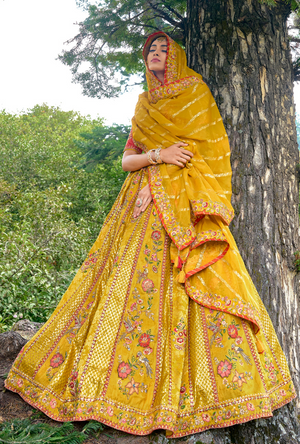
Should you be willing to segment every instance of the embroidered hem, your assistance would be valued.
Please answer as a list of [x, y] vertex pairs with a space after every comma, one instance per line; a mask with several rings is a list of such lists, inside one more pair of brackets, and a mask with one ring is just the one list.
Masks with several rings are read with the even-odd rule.
[[[45, 388], [40, 388], [38, 384], [29, 381], [14, 370], [15, 376], [11, 376], [9, 382], [5, 381], [5, 387], [21, 396], [26, 402], [40, 410], [52, 419], [62, 422], [95, 420], [114, 428], [136, 435], [147, 435], [158, 429], [165, 429], [168, 437], [175, 438], [202, 432], [212, 428], [221, 428], [243, 423], [255, 419], [273, 416], [272, 411], [286, 404], [296, 397], [291, 380], [286, 381], [268, 393], [251, 396], [243, 396], [234, 400], [194, 411], [187, 414], [177, 414], [173, 409], [169, 409], [163, 406], [155, 408], [153, 412], [139, 412], [124, 405], [117, 406], [114, 402], [107, 400], [98, 400], [90, 401], [85, 398], [67, 402], [62, 402]], [[83, 402], [85, 407], [84, 412], [80, 406], [80, 402]], [[25, 393], [20, 389], [24, 386]]]

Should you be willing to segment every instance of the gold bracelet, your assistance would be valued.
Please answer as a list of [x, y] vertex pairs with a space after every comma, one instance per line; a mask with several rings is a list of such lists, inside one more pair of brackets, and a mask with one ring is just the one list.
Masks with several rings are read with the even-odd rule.
[[160, 152], [162, 148], [160, 147], [156, 149], [155, 152], [155, 159], [157, 164], [162, 164], [163, 162], [160, 157]]
[[147, 152], [147, 158], [149, 162], [150, 163], [154, 165], [158, 164], [157, 163], [156, 160], [153, 160], [151, 154], [151, 152], [154, 152], [155, 154], [155, 149], [151, 149], [151, 150]]

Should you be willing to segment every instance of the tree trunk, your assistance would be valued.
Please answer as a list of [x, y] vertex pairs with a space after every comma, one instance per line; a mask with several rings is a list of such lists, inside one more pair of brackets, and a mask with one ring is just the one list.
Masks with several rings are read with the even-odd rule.
[[[187, 53], [189, 66], [201, 74], [211, 89], [221, 113], [229, 138], [232, 153], [231, 158], [233, 174], [233, 194], [232, 203], [235, 209], [235, 217], [230, 227], [239, 247], [241, 254], [271, 318], [287, 359], [297, 392], [300, 391], [300, 369], [299, 306], [298, 302], [299, 288], [299, 274], [295, 271], [294, 254], [299, 248], [299, 192], [296, 166], [299, 160], [295, 121], [295, 113], [293, 97], [293, 74], [286, 23], [290, 10], [286, 3], [278, 1], [276, 7], [269, 7], [256, 0], [188, 0], [187, 34]], [[293, 442], [284, 440], [282, 427], [278, 425], [281, 417], [292, 418], [295, 413], [295, 407], [285, 407], [273, 413], [275, 418], [263, 421], [253, 421], [245, 425], [224, 429], [224, 443], [228, 432], [234, 443]], [[274, 440], [261, 441], [253, 432], [258, 429], [257, 423], [273, 430]], [[290, 430], [295, 430], [297, 421], [295, 421]]]

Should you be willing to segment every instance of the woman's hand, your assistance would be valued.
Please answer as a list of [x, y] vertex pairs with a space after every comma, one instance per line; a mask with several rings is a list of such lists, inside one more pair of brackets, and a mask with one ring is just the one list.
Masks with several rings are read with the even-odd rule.
[[161, 160], [165, 163], [172, 164], [182, 167], [184, 167], [187, 161], [188, 162], [193, 157], [193, 153], [184, 148], [184, 147], [189, 145], [188, 144], [183, 142], [178, 142], [165, 149], [160, 150], [160, 156]]
[[[141, 212], [145, 211], [147, 207], [152, 200], [149, 184], [148, 184], [143, 188], [142, 188], [138, 195], [134, 209], [133, 213], [133, 217], [136, 218], [140, 215]], [[141, 202], [142, 200], [142, 204], [141, 206], [137, 206], [137, 203]]]

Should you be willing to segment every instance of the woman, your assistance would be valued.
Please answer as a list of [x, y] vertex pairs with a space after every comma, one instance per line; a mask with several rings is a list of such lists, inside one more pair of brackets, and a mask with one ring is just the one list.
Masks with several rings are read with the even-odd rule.
[[145, 44], [144, 55], [149, 92], [140, 95], [123, 159], [123, 168], [130, 173], [87, 258], [49, 320], [24, 347], [16, 359], [5, 383], [5, 387], [20, 394], [25, 400], [57, 421], [69, 421], [95, 419], [108, 425], [136, 435], [148, 434], [157, 429], [165, 429], [168, 437], [180, 437], [215, 427], [224, 427], [262, 417], [272, 416], [272, 411], [292, 400], [295, 393], [286, 361], [267, 313], [246, 270], [228, 226], [232, 219], [230, 151], [227, 136], [216, 104], [201, 76], [187, 67], [184, 51], [166, 34], [159, 32], [150, 36]]

